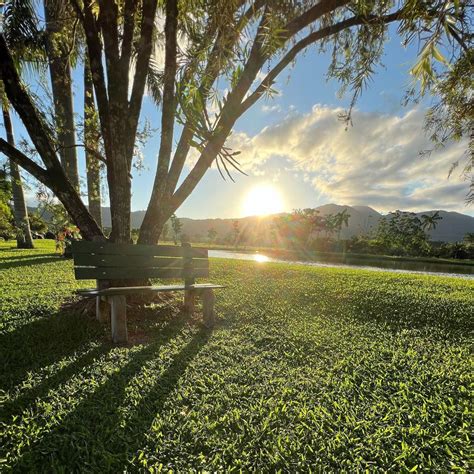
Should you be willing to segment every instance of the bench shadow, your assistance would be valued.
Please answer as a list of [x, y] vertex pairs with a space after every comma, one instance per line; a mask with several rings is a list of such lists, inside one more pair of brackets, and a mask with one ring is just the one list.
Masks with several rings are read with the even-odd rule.
[[92, 393], [85, 398], [38, 442], [31, 445], [23, 453], [14, 468], [21, 470], [41, 466], [47, 471], [53, 469], [76, 471], [87, 465], [95, 472], [121, 472], [130, 454], [134, 454], [144, 441], [144, 437], [154, 418], [161, 410], [191, 361], [205, 345], [209, 337], [209, 330], [201, 328], [173, 359], [170, 365], [157, 380], [146, 396], [134, 407], [132, 417], [124, 424], [119, 408], [127, 394], [127, 386], [146, 364], [157, 357], [161, 349], [182, 332], [188, 321], [187, 317], [183, 315], [161, 328], [154, 340], [132, 354], [127, 362]]

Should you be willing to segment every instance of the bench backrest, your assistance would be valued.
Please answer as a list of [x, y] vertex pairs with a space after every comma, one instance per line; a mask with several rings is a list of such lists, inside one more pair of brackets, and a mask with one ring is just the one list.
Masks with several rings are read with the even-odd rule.
[[76, 241], [72, 242], [72, 252], [74, 260], [75, 279], [94, 279], [98, 280], [151, 278], [170, 279], [184, 278], [186, 284], [193, 284], [196, 277], [209, 277], [209, 269], [208, 250], [201, 248], [192, 248], [188, 243], [181, 246], [151, 245], [137, 245], [101, 242]]

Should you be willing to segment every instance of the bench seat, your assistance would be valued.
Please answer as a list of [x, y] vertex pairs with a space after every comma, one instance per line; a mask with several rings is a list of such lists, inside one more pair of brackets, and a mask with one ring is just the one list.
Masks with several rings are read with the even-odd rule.
[[113, 287], [102, 289], [93, 288], [87, 289], [77, 290], [76, 293], [82, 296], [91, 297], [102, 296], [127, 295], [141, 293], [155, 293], [162, 292], [203, 290], [208, 289], [216, 289], [225, 288], [225, 286], [221, 285], [206, 283], [201, 284], [183, 285], [144, 286], [122, 287]]

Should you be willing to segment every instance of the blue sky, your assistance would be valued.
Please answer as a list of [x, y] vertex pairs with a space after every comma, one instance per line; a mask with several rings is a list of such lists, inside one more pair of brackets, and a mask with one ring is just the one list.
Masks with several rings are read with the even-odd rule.
[[[349, 104], [350, 94], [342, 99], [338, 97], [339, 84], [333, 80], [327, 82], [325, 77], [330, 57], [311, 49], [301, 56], [294, 67], [282, 73], [276, 86], [280, 93], [273, 99], [260, 101], [238, 121], [229, 143], [235, 149], [241, 150], [240, 160], [248, 176], [235, 174], [236, 182], [223, 181], [216, 169], [210, 169], [195, 191], [177, 212], [178, 216], [195, 218], [243, 216], [249, 209], [243, 205], [250, 191], [259, 186], [273, 186], [281, 196], [282, 210], [289, 211], [295, 208], [313, 207], [330, 202], [352, 205], [369, 205], [382, 212], [398, 209], [416, 210], [443, 209], [473, 214], [473, 210], [463, 204], [468, 184], [455, 174], [447, 179], [450, 164], [461, 155], [463, 144], [455, 144], [433, 154], [430, 159], [422, 158], [417, 153], [430, 145], [423, 133], [423, 117], [428, 100], [421, 104], [402, 107], [403, 96], [411, 79], [408, 72], [417, 57], [413, 47], [406, 49], [401, 46], [400, 40], [393, 28], [383, 56], [384, 66], [378, 67], [369, 87], [358, 101], [353, 118], [354, 125], [346, 131], [336, 116]], [[142, 114], [156, 131], [144, 148], [142, 169], [133, 172], [132, 210], [146, 209], [154, 177], [159, 140], [160, 114], [145, 96]], [[76, 111], [81, 115], [82, 87], [80, 74], [75, 74]], [[17, 136], [26, 135], [16, 116], [14, 122]], [[85, 175], [83, 157], [80, 153], [80, 174]]]

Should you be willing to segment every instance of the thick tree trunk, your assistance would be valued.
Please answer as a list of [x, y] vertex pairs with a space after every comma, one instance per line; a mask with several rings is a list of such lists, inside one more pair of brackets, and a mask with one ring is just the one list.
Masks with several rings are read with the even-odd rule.
[[108, 167], [108, 172], [107, 176], [108, 180], [111, 210], [112, 232], [109, 239], [114, 242], [127, 243], [131, 243], [131, 179], [128, 164], [125, 139], [120, 144], [118, 135], [115, 149], [117, 152], [115, 159]]
[[[17, 237], [17, 248], [27, 248], [32, 249], [34, 246], [28, 217], [27, 208], [24, 196], [22, 181], [18, 165], [10, 158], [9, 163], [13, 197], [15, 225], [19, 231]], [[15, 146], [12, 124], [8, 107], [4, 104], [2, 108], [5, 128], [8, 142], [11, 146]]]
[[173, 212], [166, 211], [170, 206], [163, 206], [155, 215], [147, 210], [140, 231], [138, 241], [139, 244], [148, 244], [153, 245], [157, 243], [160, 236], [166, 223], [170, 218]]
[[84, 70], [84, 139], [86, 148], [85, 150], [87, 174], [87, 183], [89, 210], [99, 226], [102, 227], [101, 201], [100, 162], [94, 154], [94, 152], [98, 152], [98, 130], [95, 109], [95, 104], [93, 92], [93, 86], [90, 68], [86, 59]]
[[47, 50], [49, 61], [49, 66], [53, 95], [58, 142], [60, 147], [59, 153], [61, 158], [61, 162], [67, 176], [73, 185], [75, 189], [79, 190], [79, 174], [78, 174], [74, 119], [71, 72], [68, 49], [65, 38], [64, 23], [67, 13], [65, 0], [44, 0], [47, 37]]

